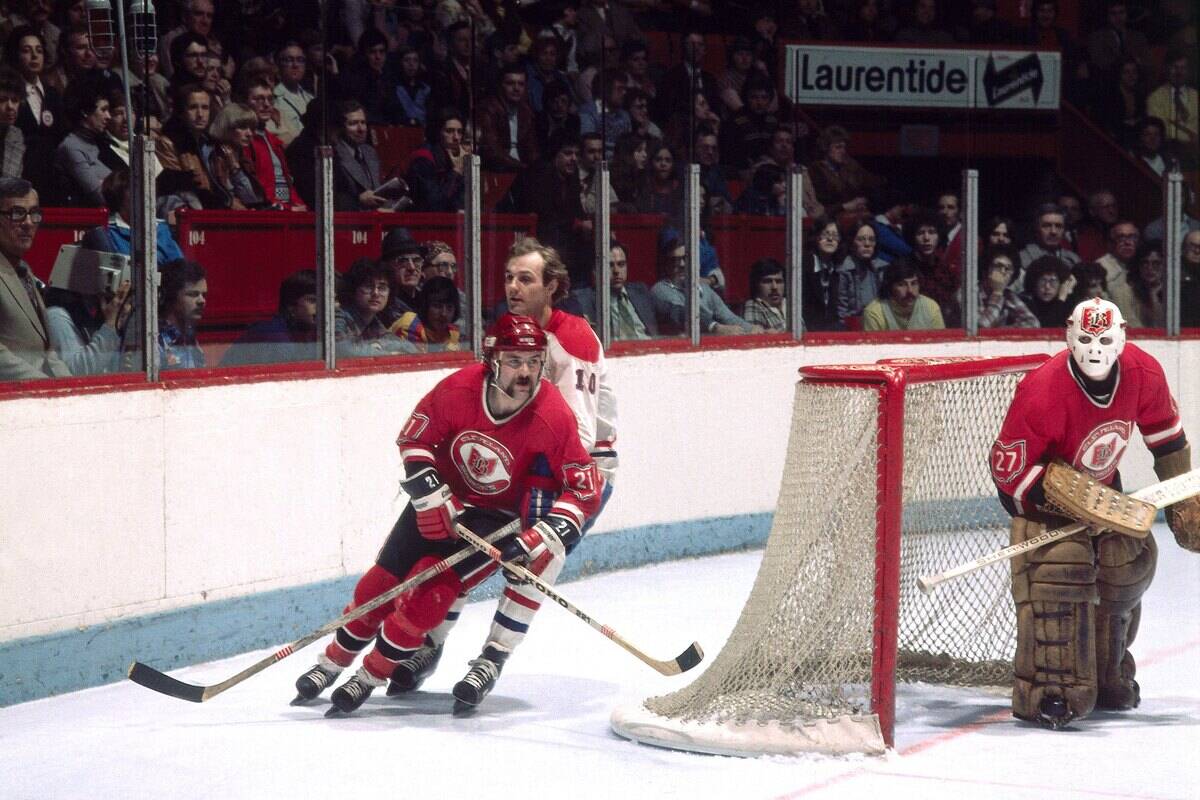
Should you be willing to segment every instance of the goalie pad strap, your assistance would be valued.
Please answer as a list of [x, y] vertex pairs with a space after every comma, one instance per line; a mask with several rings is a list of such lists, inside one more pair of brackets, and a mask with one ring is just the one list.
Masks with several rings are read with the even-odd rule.
[[1149, 533], [1157, 510], [1152, 504], [1135, 499], [1106, 485], [1056, 459], [1047, 467], [1043, 484], [1047, 500], [1053, 510], [1101, 529], [1141, 538]]

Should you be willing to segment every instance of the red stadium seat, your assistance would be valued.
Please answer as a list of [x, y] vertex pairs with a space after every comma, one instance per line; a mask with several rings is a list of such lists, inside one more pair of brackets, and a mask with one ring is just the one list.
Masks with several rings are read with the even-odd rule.
[[726, 279], [726, 299], [731, 305], [748, 300], [748, 285], [750, 266], [761, 258], [773, 258], [784, 264], [786, 245], [786, 218], [751, 215], [723, 215], [711, 217], [709, 228], [719, 261]]
[[79, 241], [89, 229], [106, 224], [109, 215], [106, 208], [50, 208], [43, 208], [43, 219], [34, 238], [34, 244], [25, 257], [35, 275], [43, 281], [47, 281], [60, 248], [63, 244], [73, 244]]

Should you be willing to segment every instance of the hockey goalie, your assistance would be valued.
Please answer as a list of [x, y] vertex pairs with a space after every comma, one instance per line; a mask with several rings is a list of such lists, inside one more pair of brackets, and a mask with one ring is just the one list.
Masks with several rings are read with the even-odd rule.
[[[1002, 501], [1012, 517], [1011, 540], [1016, 545], [1063, 523], [1063, 517], [1088, 523], [1089, 530], [1029, 552], [1012, 560], [1012, 591], [1017, 611], [1017, 647], [1014, 666], [1013, 716], [1058, 730], [1098, 709], [1127, 710], [1140, 702], [1135, 660], [1129, 650], [1138, 630], [1142, 597], [1153, 579], [1157, 550], [1151, 529], [1155, 508], [1123, 494], [1118, 466], [1137, 426], [1162, 481], [1190, 469], [1190, 448], [1161, 366], [1151, 355], [1126, 341], [1125, 323], [1117, 305], [1096, 298], [1077, 305], [1067, 322], [1067, 349], [1044, 363], [1021, 381], [990, 454], [990, 469]], [[1193, 496], [1166, 509], [1167, 522], [1180, 547], [1200, 553], [1200, 496]]]

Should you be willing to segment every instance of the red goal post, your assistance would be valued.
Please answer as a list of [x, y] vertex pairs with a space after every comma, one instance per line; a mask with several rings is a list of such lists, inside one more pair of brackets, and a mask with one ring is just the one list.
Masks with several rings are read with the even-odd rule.
[[872, 364], [803, 367], [796, 388], [788, 450], [772, 527], [753, 590], [729, 639], [705, 672], [685, 689], [613, 711], [612, 728], [636, 741], [679, 749], [735, 755], [880, 752], [894, 744], [897, 680], [966, 685], [1008, 685], [1016, 629], [1007, 570], [1002, 565], [930, 597], [918, 591], [914, 579], [970, 560], [1007, 544], [1007, 520], [990, 479], [987, 456], [1021, 376], [1047, 359], [1046, 353], [1012, 357], [892, 359]]

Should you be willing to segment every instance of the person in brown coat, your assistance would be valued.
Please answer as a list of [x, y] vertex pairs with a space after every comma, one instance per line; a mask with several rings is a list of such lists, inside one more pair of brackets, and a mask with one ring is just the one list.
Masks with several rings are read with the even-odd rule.
[[[483, 101], [478, 109], [479, 151], [484, 169], [509, 172], [516, 172], [534, 163], [538, 157], [538, 148], [533, 111], [526, 97], [527, 76], [524, 67], [517, 63], [505, 67], [501, 73], [497, 92]], [[514, 124], [516, 132], [515, 141], [512, 135]]]

